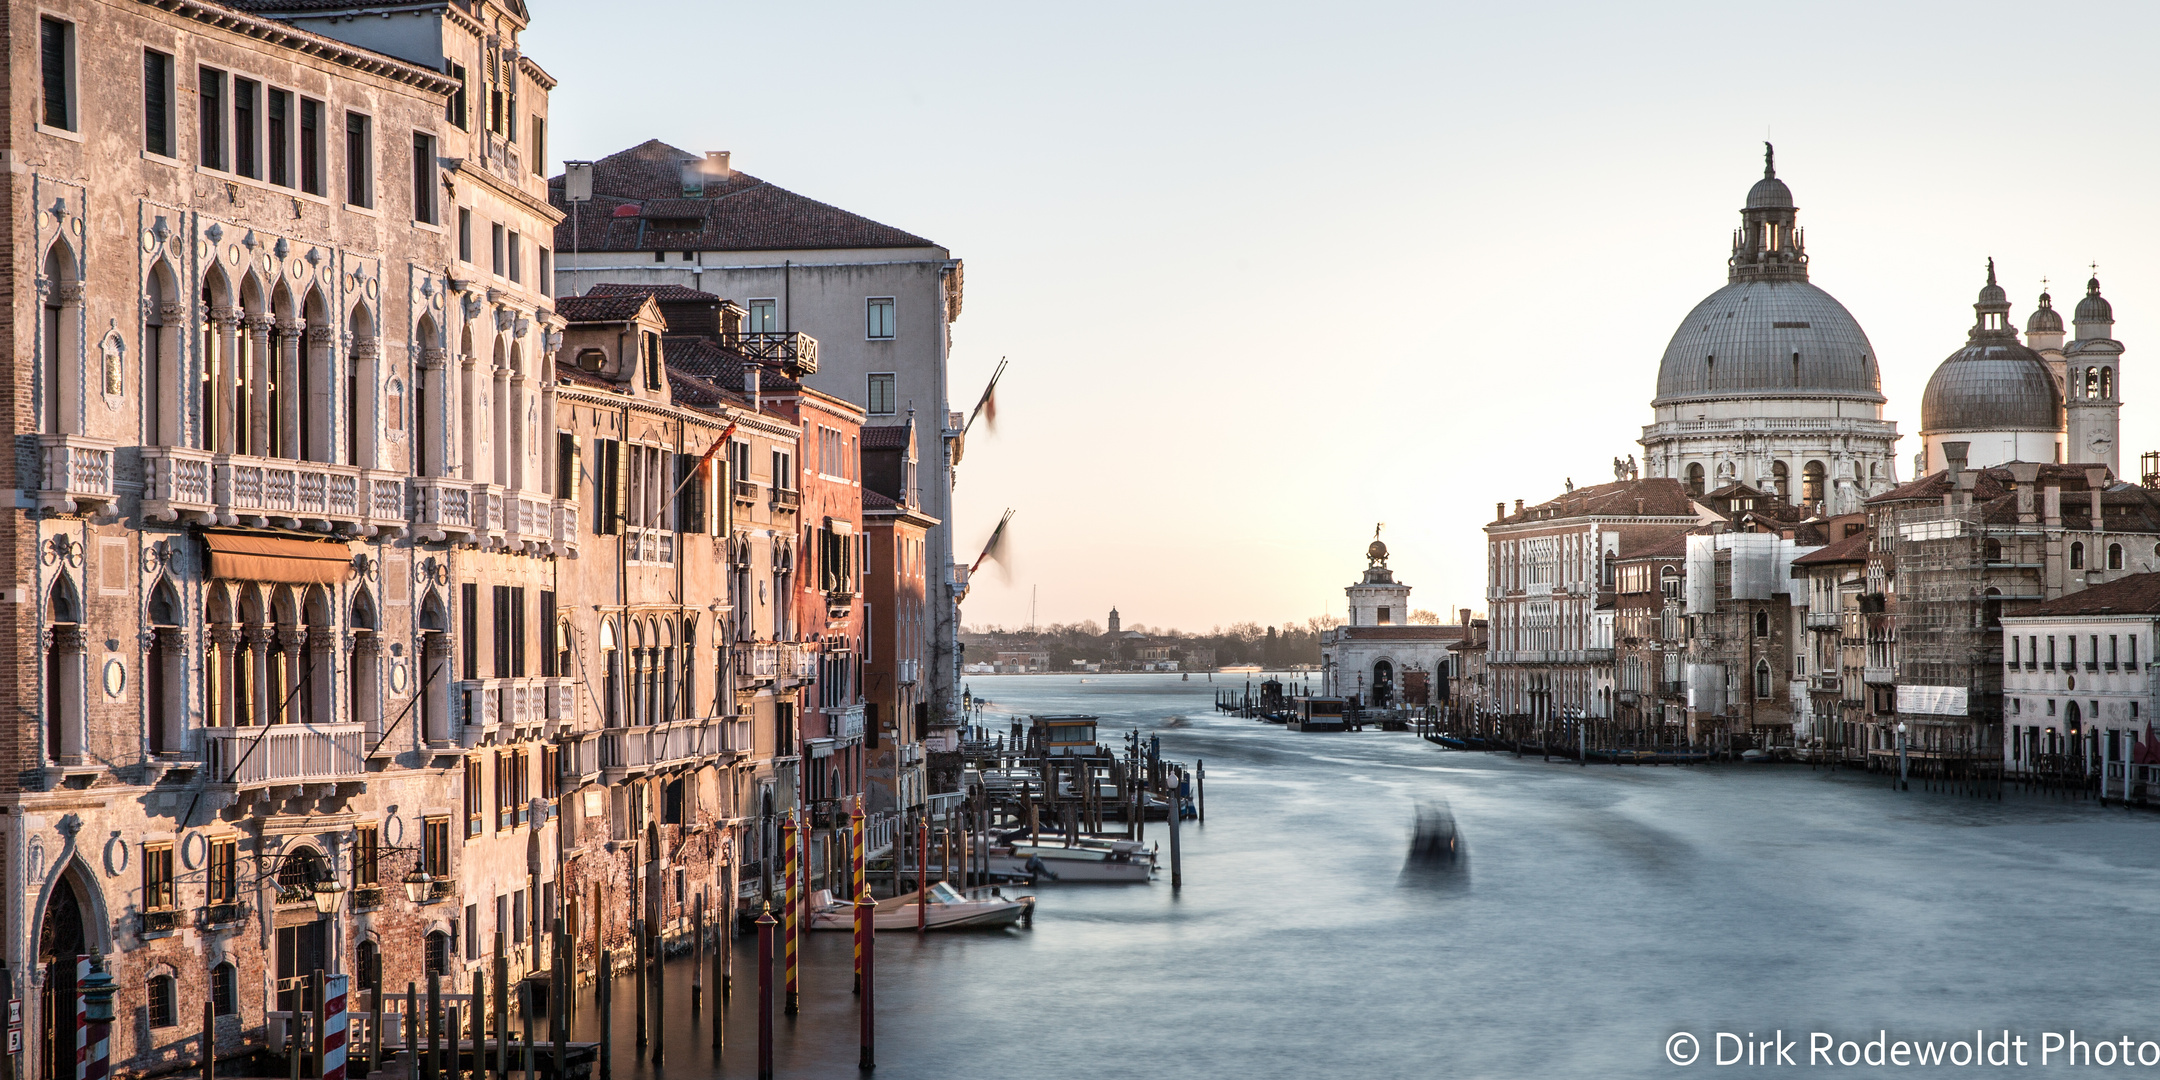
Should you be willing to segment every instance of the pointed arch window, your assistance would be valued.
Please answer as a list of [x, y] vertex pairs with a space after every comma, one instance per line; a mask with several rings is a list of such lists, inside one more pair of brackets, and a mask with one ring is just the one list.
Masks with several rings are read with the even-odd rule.
[[1758, 658], [1754, 674], [1754, 694], [1757, 699], [1768, 699], [1773, 696], [1774, 682], [1771, 668], [1767, 660]]

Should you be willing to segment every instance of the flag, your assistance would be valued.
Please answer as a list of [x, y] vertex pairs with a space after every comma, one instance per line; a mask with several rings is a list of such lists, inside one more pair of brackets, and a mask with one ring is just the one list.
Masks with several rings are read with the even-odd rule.
[[983, 563], [999, 555], [999, 551], [1007, 526], [1014, 512], [1008, 509], [986, 543], [979, 557], [970, 568], [970, 574], [981, 567]]
[[970, 415], [967, 424], [963, 429], [963, 433], [970, 427], [978, 416], [984, 419], [989, 428], [994, 431], [996, 424], [996, 404], [995, 393], [996, 387], [1006, 367], [1006, 361], [1002, 358], [994, 371], [985, 390]]
[[700, 459], [696, 468], [697, 475], [704, 476], [711, 460], [728, 442], [738, 427], [738, 422], [730, 422]]

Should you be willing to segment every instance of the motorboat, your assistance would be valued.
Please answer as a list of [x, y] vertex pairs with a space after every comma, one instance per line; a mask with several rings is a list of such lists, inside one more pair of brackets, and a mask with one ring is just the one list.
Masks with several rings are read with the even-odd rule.
[[990, 873], [997, 876], [1032, 879], [1038, 885], [1046, 881], [1069, 883], [1144, 883], [1150, 881], [1156, 868], [1154, 854], [1144, 843], [1128, 840], [1081, 840], [1072, 845], [1031, 843], [1024, 839], [1017, 838], [991, 846], [988, 853]]
[[[917, 903], [924, 891], [914, 890], [878, 901], [873, 923], [877, 931], [912, 930], [918, 926], [918, 907], [923, 926], [928, 929], [965, 929], [998, 928], [1032, 920], [1035, 896], [1007, 897], [996, 887], [964, 894], [946, 881], [939, 881], [927, 887], [928, 904]], [[855, 924], [855, 904], [832, 896], [830, 890], [818, 890], [811, 895], [811, 930], [852, 930]]]

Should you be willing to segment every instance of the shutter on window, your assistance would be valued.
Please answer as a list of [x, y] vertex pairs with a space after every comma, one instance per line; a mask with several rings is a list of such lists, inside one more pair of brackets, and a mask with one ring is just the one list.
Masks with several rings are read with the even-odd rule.
[[619, 534], [626, 509], [625, 494], [627, 464], [624, 459], [622, 443], [618, 440], [607, 440], [608, 497], [605, 508], [607, 534]]
[[734, 462], [731, 457], [723, 456], [714, 460], [717, 493], [716, 504], [718, 521], [714, 528], [715, 536], [730, 537], [734, 536], [733, 499]]

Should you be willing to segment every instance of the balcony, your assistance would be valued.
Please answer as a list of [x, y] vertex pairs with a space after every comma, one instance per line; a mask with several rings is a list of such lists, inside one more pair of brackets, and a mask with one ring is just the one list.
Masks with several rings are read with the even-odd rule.
[[623, 542], [625, 546], [625, 557], [629, 562], [663, 565], [673, 565], [676, 558], [676, 534], [671, 530], [625, 526], [623, 533]]
[[920, 667], [920, 660], [911, 658], [898, 661], [897, 665], [897, 683], [904, 685], [919, 683]]
[[431, 903], [444, 900], [455, 900], [458, 896], [458, 883], [455, 879], [444, 877], [438, 877], [429, 883], [426, 900], [422, 903]]
[[1664, 680], [1659, 683], [1659, 695], [1664, 698], [1678, 698], [1683, 699], [1689, 696], [1689, 688], [1687, 682], [1683, 680]]
[[564, 725], [575, 718], [575, 680], [558, 677], [516, 677], [495, 679], [461, 680], [456, 685], [466, 704], [466, 745], [476, 745], [479, 737], [496, 732], [506, 725], [514, 729], [536, 727], [546, 724]]
[[1842, 676], [1837, 673], [1818, 673], [1810, 678], [1809, 685], [1812, 691], [1824, 693], [1838, 693], [1842, 687]]
[[42, 465], [40, 487], [36, 494], [37, 505], [40, 510], [64, 513], [91, 513], [112, 508], [116, 500], [114, 485], [114, 444], [77, 435], [41, 434], [38, 438]]
[[864, 735], [865, 711], [862, 706], [858, 705], [844, 709], [828, 711], [828, 729], [833, 737], [842, 739], [851, 738], [860, 738]]
[[732, 496], [735, 501], [746, 503], [755, 503], [760, 487], [756, 482], [747, 480], [737, 479], [732, 481]]
[[1811, 629], [1836, 629], [1840, 627], [1842, 622], [1842, 613], [1837, 611], [1820, 612], [1811, 610], [1806, 614], [1806, 626]]
[[780, 366], [797, 380], [818, 370], [818, 344], [815, 338], [799, 332], [742, 332], [723, 336], [722, 344], [759, 363]]
[[735, 644], [735, 671], [738, 686], [747, 686], [779, 677], [779, 645], [771, 643], [759, 643], [739, 642]]
[[552, 536], [555, 552], [562, 554], [577, 554], [580, 539], [580, 519], [577, 503], [572, 500], [558, 498], [553, 501]]
[[246, 906], [238, 901], [211, 902], [204, 908], [203, 921], [205, 928], [212, 928], [236, 924], [244, 920], [246, 916]]
[[1863, 680], [1866, 684], [1886, 686], [1895, 684], [1895, 668], [1881, 667], [1870, 665], [1863, 668]]
[[778, 512], [782, 511], [793, 512], [799, 508], [800, 502], [800, 492], [793, 490], [775, 487], [771, 492], [771, 505], [774, 511]]
[[647, 771], [715, 755], [726, 749], [724, 723], [717, 719], [687, 719], [654, 725], [604, 729], [599, 734], [599, 763], [601, 771], [612, 782]]
[[225, 727], [204, 729], [211, 782], [244, 788], [286, 784], [326, 783], [357, 779], [365, 775], [365, 730], [361, 723], [307, 725], [287, 724], [264, 727]]
[[178, 928], [179, 912], [171, 907], [141, 911], [141, 931], [144, 935], [168, 933]]
[[145, 513], [156, 520], [173, 521], [184, 516], [220, 524], [283, 524], [327, 530], [339, 526], [398, 532], [408, 524], [406, 481], [401, 474], [341, 464], [217, 453], [181, 447], [143, 447]]
[[465, 480], [440, 477], [413, 478], [413, 522], [429, 540], [438, 542], [445, 539], [468, 537], [474, 532], [471, 483]]

